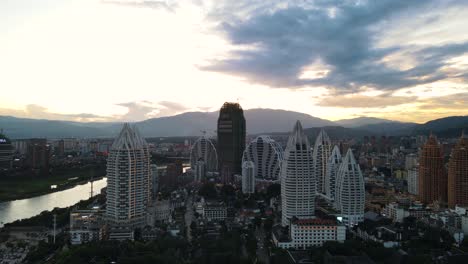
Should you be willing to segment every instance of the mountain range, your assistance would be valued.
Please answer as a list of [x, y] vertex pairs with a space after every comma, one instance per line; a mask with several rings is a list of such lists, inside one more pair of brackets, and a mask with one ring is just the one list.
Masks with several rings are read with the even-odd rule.
[[[269, 109], [250, 109], [244, 111], [247, 128], [247, 133], [251, 135], [265, 133], [270, 134], [290, 131], [297, 120], [301, 121], [304, 128], [332, 127], [334, 132], [352, 135], [395, 135], [418, 134], [427, 134], [431, 131], [438, 134], [453, 135], [459, 134], [461, 129], [468, 128], [468, 116], [449, 117], [431, 121], [425, 124], [407, 123], [370, 117], [363, 117], [334, 121], [322, 119], [306, 114], [292, 111]], [[8, 137], [13, 139], [38, 137], [57, 138], [75, 137], [82, 138], [94, 138], [115, 137], [122, 126], [122, 122], [79, 122], [21, 118], [6, 116], [0, 116], [0, 127]], [[178, 115], [149, 119], [135, 123], [144, 137], [195, 136], [201, 135], [205, 130], [208, 135], [214, 135], [216, 131], [218, 112], [187, 112]]]

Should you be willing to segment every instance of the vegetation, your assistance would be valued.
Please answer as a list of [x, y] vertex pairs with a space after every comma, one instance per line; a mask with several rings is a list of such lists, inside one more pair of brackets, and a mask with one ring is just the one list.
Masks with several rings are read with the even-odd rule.
[[133, 264], [158, 263], [163, 264], [176, 263], [188, 263], [188, 258], [189, 244], [182, 239], [166, 236], [154, 241], [147, 242], [133, 241], [125, 241], [121, 242], [113, 241], [107, 241], [95, 242], [72, 247], [67, 251], [61, 253], [54, 258], [54, 263], [61, 264], [98, 263], [110, 263], [114, 262], [122, 264]]
[[252, 239], [248, 237], [248, 247], [243, 249], [243, 235], [238, 231], [231, 231], [229, 232], [223, 232], [220, 238], [214, 239], [211, 237], [204, 236], [198, 239], [196, 245], [198, 249], [192, 262], [196, 264], [206, 263], [207, 264], [213, 264], [224, 263], [222, 264], [252, 263], [252, 260], [246, 257], [243, 257], [244, 251], [249, 251], [255, 255], [256, 242], [251, 241]]
[[[66, 189], [74, 186], [84, 181], [88, 181], [92, 174], [95, 179], [102, 178], [105, 174], [105, 165], [88, 165], [78, 168], [59, 168], [52, 171], [50, 176], [38, 177], [40, 176], [23, 176], [19, 175], [14, 177], [0, 177], [0, 202], [5, 201], [21, 199], [32, 197]], [[57, 189], [51, 189], [51, 185], [57, 185]], [[68, 180], [75, 177], [77, 179]]]

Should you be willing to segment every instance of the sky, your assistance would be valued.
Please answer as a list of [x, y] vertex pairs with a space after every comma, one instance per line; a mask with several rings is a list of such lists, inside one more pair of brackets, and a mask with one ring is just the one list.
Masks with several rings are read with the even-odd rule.
[[137, 121], [155, 117], [169, 116], [190, 111], [216, 111], [226, 101], [239, 102], [244, 109], [267, 108], [291, 110], [330, 120], [345, 119], [366, 116], [421, 123], [438, 118], [455, 115], [468, 115], [468, 0], [367, 0], [269, 0], [230, 1], [223, 0], [0, 0], [0, 114], [21, 117], [81, 121]]

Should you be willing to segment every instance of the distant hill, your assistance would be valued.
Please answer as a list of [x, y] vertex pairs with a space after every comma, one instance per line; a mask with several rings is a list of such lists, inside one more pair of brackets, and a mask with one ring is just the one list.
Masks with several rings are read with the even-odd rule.
[[37, 119], [20, 118], [5, 116], [0, 116], [0, 127], [8, 137], [12, 139], [40, 137], [54, 138], [77, 137], [102, 137], [110, 135], [108, 129], [96, 127], [90, 124], [66, 121], [60, 121]]
[[465, 130], [465, 132], [468, 132], [468, 116], [454, 116], [433, 120], [428, 122], [424, 124], [418, 125], [411, 129], [411, 134], [416, 135], [427, 135], [433, 133], [439, 137], [457, 137], [461, 135], [462, 130]]
[[374, 134], [391, 136], [400, 135], [407, 133], [409, 129], [411, 129], [417, 125], [416, 123], [407, 123], [385, 119], [370, 117], [359, 117], [352, 119], [345, 119], [336, 121], [334, 122], [344, 127], [351, 128], [357, 128], [361, 130], [365, 130], [373, 133]]
[[[405, 123], [383, 119], [362, 117], [355, 119], [356, 124], [351, 123], [350, 119], [333, 122], [315, 117], [302, 113], [290, 111], [269, 109], [250, 109], [244, 111], [247, 125], [247, 133], [251, 135], [261, 134], [284, 133], [291, 130], [296, 120], [300, 120], [304, 128], [311, 129], [306, 132], [315, 137], [319, 127], [325, 127], [330, 136], [337, 139], [341, 138], [360, 137], [366, 135], [410, 135], [427, 134], [431, 131], [441, 137], [450, 137], [459, 135], [463, 127], [468, 133], [468, 116], [460, 116], [450, 117], [434, 120], [420, 125], [412, 123]], [[122, 126], [122, 122], [92, 122], [86, 123], [78, 122], [20, 118], [5, 116], [0, 116], [0, 129], [4, 129], [4, 134], [12, 139], [37, 137], [58, 138], [74, 137], [83, 138], [115, 137]], [[142, 121], [136, 123], [143, 136], [152, 138], [161, 137], [177, 137], [200, 136], [204, 130], [211, 136], [215, 135], [217, 123], [218, 112], [189, 112], [169, 117], [154, 118]]]
[[[0, 116], [0, 126], [10, 138], [19, 138], [42, 137], [54, 138], [75, 137], [114, 137], [118, 132], [122, 124], [117, 122], [113, 123], [100, 123], [94, 122], [84, 123], [65, 121], [61, 121], [41, 120]], [[170, 117], [153, 118], [135, 123], [142, 134], [146, 137], [189, 136], [194, 136], [201, 135], [202, 131], [206, 131], [210, 134], [215, 134], [217, 124], [218, 112], [188, 112]], [[287, 131], [291, 128], [296, 120], [300, 120], [305, 127], [317, 127], [329, 125], [333, 125], [333, 122], [315, 117], [302, 113], [282, 110], [264, 109], [251, 109], [244, 111], [247, 125], [247, 133], [251, 134]]]
[[341, 126], [350, 128], [359, 127], [370, 125], [385, 123], [399, 123], [401, 122], [391, 120], [378, 118], [372, 117], [357, 117], [359, 118], [348, 119], [344, 119], [335, 121], [334, 123]]

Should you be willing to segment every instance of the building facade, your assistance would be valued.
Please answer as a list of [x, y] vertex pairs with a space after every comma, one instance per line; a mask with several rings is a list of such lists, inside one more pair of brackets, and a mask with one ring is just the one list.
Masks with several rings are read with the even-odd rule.
[[468, 206], [468, 137], [467, 139], [463, 133], [462, 136], [456, 145], [453, 149], [450, 157], [448, 169], [448, 203], [449, 207], [453, 208], [457, 205], [462, 206]]
[[281, 187], [282, 209], [282, 225], [285, 226], [289, 225], [292, 218], [296, 217], [299, 219], [309, 219], [314, 217], [315, 207], [316, 182], [312, 158], [312, 152], [306, 135], [304, 134], [301, 123], [297, 121], [292, 132], [289, 137], [284, 154], [281, 171]]
[[106, 218], [111, 225], [128, 227], [141, 225], [145, 223], [147, 205], [151, 202], [151, 187], [152, 179], [150, 160], [150, 155], [147, 142], [140, 135], [136, 128], [131, 128], [129, 124], [124, 125], [119, 135], [112, 145], [107, 162], [107, 185]]
[[447, 202], [447, 176], [444, 165], [444, 159], [443, 152], [435, 137], [431, 134], [425, 145], [423, 147], [420, 157], [419, 164], [418, 185], [419, 197], [420, 201], [426, 204], [430, 204], [436, 201], [441, 202]]
[[315, 175], [317, 183], [317, 193], [326, 193], [325, 186], [325, 180], [327, 168], [328, 161], [332, 151], [332, 147], [330, 139], [325, 131], [322, 128], [319, 134], [316, 139], [313, 150], [313, 164], [315, 172]]
[[250, 194], [255, 193], [255, 164], [251, 161], [244, 161], [242, 165], [242, 192], [245, 194]]
[[280, 145], [275, 141], [268, 136], [263, 135], [259, 136], [249, 143], [243, 154], [242, 162], [250, 161], [254, 163], [255, 170], [254, 175], [256, 181], [263, 182], [279, 182], [281, 169], [281, 162], [283, 158], [283, 151]]
[[195, 177], [195, 181], [200, 181], [204, 180], [207, 172], [218, 172], [218, 157], [216, 149], [214, 145], [211, 140], [203, 136], [196, 140], [191, 149], [190, 156], [190, 160], [191, 168], [194, 172]]
[[273, 241], [278, 248], [302, 250], [314, 247], [319, 247], [328, 241], [335, 241], [342, 242], [346, 240], [346, 227], [333, 219], [294, 219], [291, 223], [289, 234], [286, 239], [281, 239], [277, 232], [273, 232]]
[[332, 200], [335, 200], [336, 187], [337, 181], [336, 181], [339, 168], [341, 164], [342, 160], [341, 154], [338, 146], [334, 146], [334, 147], [327, 163], [327, 167], [325, 180], [324, 185], [325, 183], [325, 193], [328, 198]]
[[336, 206], [340, 213], [343, 223], [349, 226], [355, 225], [364, 220], [365, 198], [365, 189], [363, 176], [359, 166], [354, 157], [352, 150], [349, 148], [338, 171], [336, 194]]
[[408, 191], [410, 194], [417, 195], [419, 194], [418, 189], [418, 168], [416, 167], [413, 168], [408, 170], [407, 173], [407, 181]]
[[217, 127], [217, 141], [219, 165], [218, 168], [220, 171], [221, 177], [227, 181], [232, 180], [232, 175], [236, 174], [241, 175], [241, 166], [242, 156], [245, 149], [246, 129], [246, 124], [242, 108], [238, 103], [232, 103], [226, 102], [220, 110]]
[[0, 134], [0, 169], [10, 169], [12, 165], [13, 157], [13, 146], [10, 140], [5, 136], [1, 133]]

